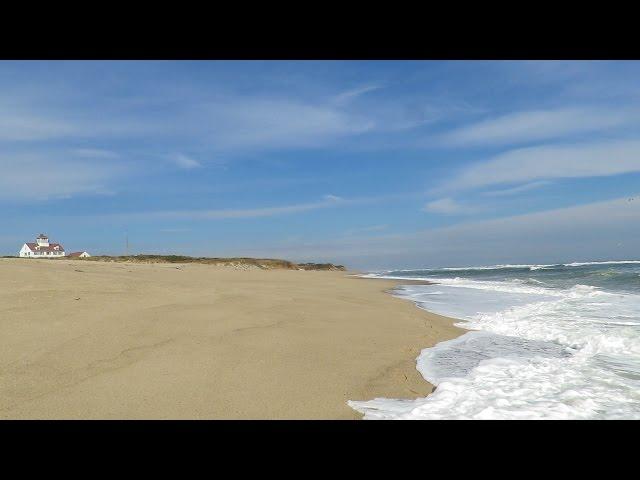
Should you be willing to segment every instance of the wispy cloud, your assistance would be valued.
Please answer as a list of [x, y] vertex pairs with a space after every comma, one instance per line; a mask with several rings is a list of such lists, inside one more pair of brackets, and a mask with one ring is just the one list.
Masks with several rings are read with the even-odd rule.
[[[368, 96], [384, 87], [379, 83], [365, 83], [329, 97], [298, 90], [246, 92], [229, 85], [210, 84], [203, 88], [187, 83], [181, 88], [154, 81], [154, 88], [141, 91], [135, 90], [124, 98], [97, 81], [96, 88], [109, 92], [109, 96], [91, 96], [90, 92], [84, 94], [67, 87], [62, 94], [35, 96], [33, 90], [16, 88], [12, 95], [18, 100], [10, 104], [0, 101], [0, 141], [34, 142], [39, 141], [78, 142], [106, 145], [122, 142], [144, 155], [162, 155], [161, 151], [174, 151], [175, 145], [190, 145], [193, 152], [206, 152], [226, 158], [262, 151], [308, 148], [328, 148], [349, 143], [350, 139], [366, 134], [383, 133], [389, 135], [401, 135], [405, 131], [435, 123], [442, 119], [466, 114], [458, 106], [429, 97], [417, 99], [406, 96], [397, 100], [391, 90], [374, 103]], [[385, 145], [404, 143], [402, 139], [385, 138]], [[358, 148], [372, 148], [367, 142], [357, 143]], [[329, 91], [338, 91], [337, 84], [330, 87]]]
[[230, 209], [202, 209], [145, 211], [125, 213], [111, 213], [99, 215], [93, 215], [90, 219], [103, 218], [126, 220], [154, 221], [160, 219], [191, 220], [207, 220], [240, 219], [280, 216], [300, 213], [323, 209], [359, 206], [380, 203], [392, 202], [398, 200], [415, 197], [417, 193], [403, 193], [364, 197], [344, 198], [329, 194], [323, 196], [321, 200], [313, 202], [296, 203], [286, 205], [250, 208]]
[[191, 229], [183, 228], [163, 228], [159, 230], [162, 233], [183, 233], [191, 231], [189, 230]]
[[[75, 142], [79, 140], [93, 139], [102, 142], [116, 138], [138, 138], [169, 131], [172, 125], [162, 118], [156, 118], [139, 111], [131, 106], [112, 110], [109, 105], [93, 97], [88, 104], [81, 94], [65, 89], [61, 92], [54, 88], [50, 90], [43, 86], [36, 93], [31, 89], [15, 88], [11, 97], [0, 97], [0, 142], [18, 142], [26, 144], [38, 142], [57, 141]], [[85, 153], [91, 152], [99, 149], [85, 148]]]
[[333, 103], [340, 105], [346, 104], [347, 103], [367, 93], [378, 90], [383, 87], [379, 85], [363, 85], [358, 87], [345, 91], [333, 97]]
[[474, 213], [478, 211], [477, 207], [472, 207], [458, 203], [457, 201], [450, 197], [446, 197], [429, 202], [424, 206], [423, 211], [431, 213], [450, 215], [462, 215]]
[[68, 159], [60, 155], [12, 154], [14, 155], [0, 155], [0, 198], [22, 201], [41, 201], [54, 198], [69, 198], [76, 195], [83, 194], [109, 195], [114, 193], [108, 186], [109, 181], [113, 179], [122, 172], [122, 167], [118, 165], [108, 164], [104, 162], [92, 162]]
[[71, 135], [76, 131], [75, 127], [69, 122], [60, 117], [52, 116], [21, 108], [15, 108], [0, 107], [0, 141], [19, 141], [17, 142], [47, 140]]
[[517, 195], [517, 194], [537, 189], [552, 183], [549, 181], [535, 181], [507, 189], [495, 190], [481, 193], [486, 196], [504, 196]]
[[609, 176], [626, 173], [640, 172], [640, 141], [611, 141], [595, 143], [539, 146], [512, 150], [484, 162], [477, 163], [465, 169], [456, 177], [437, 190], [466, 189], [513, 183], [519, 183], [553, 179]]
[[341, 197], [330, 194], [326, 194], [328, 195], [324, 195], [323, 198], [328, 201], [332, 201], [335, 202], [344, 200]]
[[356, 199], [346, 200], [336, 196], [330, 195], [325, 195], [322, 200], [315, 202], [301, 203], [279, 206], [242, 209], [205, 209], [183, 210], [172, 210], [141, 212], [137, 212], [122, 214], [108, 214], [103, 216], [108, 217], [114, 217], [126, 219], [142, 218], [146, 220], [163, 219], [196, 219], [205, 220], [238, 219], [268, 217], [292, 214], [359, 203], [369, 201], [371, 199]]
[[374, 225], [362, 227], [354, 228], [350, 229], [345, 232], [345, 236], [351, 236], [357, 234], [377, 232], [383, 231], [389, 228], [389, 224], [377, 224], [379, 225]]
[[193, 158], [181, 153], [177, 153], [170, 156], [170, 160], [176, 165], [181, 168], [186, 169], [192, 169], [202, 167], [201, 163]]
[[554, 110], [539, 110], [510, 113], [496, 118], [492, 118], [456, 129], [445, 134], [441, 137], [441, 141], [451, 146], [500, 145], [565, 137], [569, 135], [604, 130], [638, 121], [640, 116], [637, 112], [606, 109], [584, 108], [566, 108]]
[[341, 262], [351, 267], [382, 268], [408, 268], [446, 266], [481, 265], [500, 263], [522, 263], [523, 259], [531, 263], [637, 258], [637, 245], [640, 240], [640, 198], [633, 196], [569, 207], [488, 220], [466, 222], [453, 225], [414, 232], [372, 236], [347, 237], [328, 241], [300, 242], [296, 245], [282, 245], [242, 251], [247, 254], [286, 256], [292, 259]]
[[[271, 93], [249, 95], [213, 84], [205, 93], [185, 89], [188, 93], [178, 93], [167, 86], [156, 87], [166, 94], [139, 92], [135, 100], [119, 99], [118, 103], [106, 103], [94, 98], [89, 105], [83, 96], [69, 91], [65, 91], [64, 104], [44, 97], [39, 103], [34, 101], [32, 92], [27, 90], [21, 95], [18, 87], [14, 93], [17, 100], [9, 102], [0, 101], [0, 141], [23, 142], [92, 140], [102, 142], [117, 140], [136, 141], [153, 138], [156, 144], [181, 140], [216, 150], [243, 150], [312, 147], [371, 130], [375, 122], [366, 115], [326, 99], [311, 98], [293, 92], [289, 95], [278, 95]], [[343, 93], [343, 100], [356, 98], [377, 87], [369, 86]]]
[[351, 135], [363, 133], [374, 128], [374, 123], [367, 118], [329, 106], [298, 101], [291, 99], [263, 98], [239, 98], [229, 102], [209, 106], [208, 132], [211, 136], [211, 141], [219, 147], [228, 148], [274, 148], [312, 146], [318, 146], [328, 141]]
[[80, 148], [82, 149], [75, 149], [71, 152], [76, 156], [86, 158], [112, 159], [120, 158], [120, 155], [116, 152], [108, 150], [100, 149]]

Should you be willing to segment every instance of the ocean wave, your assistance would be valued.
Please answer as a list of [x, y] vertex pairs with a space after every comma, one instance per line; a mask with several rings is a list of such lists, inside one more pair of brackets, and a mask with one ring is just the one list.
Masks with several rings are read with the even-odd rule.
[[[630, 283], [627, 266], [613, 272], [613, 278], [620, 280], [621, 290], [608, 290], [582, 282], [597, 279], [600, 265], [634, 264], [640, 261], [610, 261], [606, 262], [575, 262], [562, 267], [589, 266], [589, 271], [575, 270], [575, 274], [553, 273], [552, 279], [562, 277], [564, 286], [553, 285], [531, 278], [514, 278], [517, 272], [505, 274], [499, 280], [493, 272], [483, 279], [441, 275], [427, 276], [438, 286], [408, 285], [396, 290], [396, 296], [412, 300], [421, 308], [459, 319], [455, 324], [472, 332], [424, 350], [417, 359], [417, 367], [424, 378], [437, 386], [437, 390], [426, 398], [413, 400], [379, 399], [349, 402], [352, 407], [371, 419], [503, 418], [508, 419], [629, 418], [640, 419], [640, 291], [624, 291], [624, 286]], [[404, 279], [394, 271], [385, 278]], [[412, 279], [426, 279], [414, 273]]]
[[414, 400], [399, 400], [379, 398], [367, 402], [350, 401], [349, 406], [364, 414], [365, 419], [583, 419], [640, 419], [640, 397], [633, 393], [637, 388], [637, 382], [627, 376], [617, 374], [612, 368], [604, 369], [594, 364], [588, 364], [575, 357], [563, 358], [534, 357], [530, 358], [493, 358], [482, 362], [465, 377], [450, 377], [439, 383], [435, 392], [427, 397]]
[[578, 266], [605, 265], [610, 264], [612, 265], [629, 264], [640, 264], [640, 260], [625, 260], [623, 261], [609, 261], [587, 262], [575, 262], [571, 263], [563, 264], [563, 266], [573, 267]]
[[446, 267], [439, 267], [412, 269], [386, 270], [371, 273], [379, 274], [402, 273], [422, 272], [455, 271], [477, 271], [494, 270], [517, 269], [528, 269], [532, 271], [565, 267], [574, 267], [600, 265], [609, 265], [640, 264], [640, 260], [607, 260], [605, 261], [579, 262], [544, 264], [502, 264], [483, 266]]

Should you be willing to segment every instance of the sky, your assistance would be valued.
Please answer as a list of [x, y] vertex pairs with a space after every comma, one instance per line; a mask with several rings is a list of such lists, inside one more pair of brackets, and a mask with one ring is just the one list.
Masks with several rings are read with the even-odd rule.
[[0, 63], [0, 255], [14, 255], [42, 231], [69, 251], [86, 250], [93, 254], [124, 254], [128, 237], [130, 253], [180, 254], [198, 256], [252, 256], [338, 263], [359, 270], [634, 259], [640, 259], [640, 62], [488, 61], [4, 61]]

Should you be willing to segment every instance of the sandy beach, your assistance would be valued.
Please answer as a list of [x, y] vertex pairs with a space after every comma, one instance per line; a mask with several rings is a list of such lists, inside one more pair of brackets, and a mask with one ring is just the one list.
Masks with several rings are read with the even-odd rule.
[[362, 416], [346, 405], [347, 400], [368, 400], [376, 397], [413, 398], [426, 396], [432, 388], [415, 369], [415, 360], [421, 349], [462, 334], [450, 319], [420, 310], [414, 304], [385, 293], [399, 282], [385, 280], [353, 278], [344, 272], [328, 271], [246, 270], [195, 264], [164, 264], [106, 263], [85, 261], [0, 259], [0, 419], [356, 419]]

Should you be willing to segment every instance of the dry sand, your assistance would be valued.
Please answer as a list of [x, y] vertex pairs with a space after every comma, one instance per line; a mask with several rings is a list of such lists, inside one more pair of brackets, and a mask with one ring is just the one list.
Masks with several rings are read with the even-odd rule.
[[347, 400], [366, 400], [378, 397], [413, 398], [427, 395], [433, 389], [415, 370], [415, 359], [421, 349], [461, 334], [449, 319], [422, 311], [410, 302], [384, 293], [398, 282], [348, 277], [345, 272], [262, 270], [242, 270], [204, 265], [102, 263], [85, 261], [0, 259], [0, 418], [111, 419], [349, 419], [362, 416], [347, 406]]

